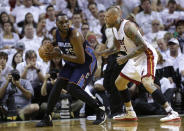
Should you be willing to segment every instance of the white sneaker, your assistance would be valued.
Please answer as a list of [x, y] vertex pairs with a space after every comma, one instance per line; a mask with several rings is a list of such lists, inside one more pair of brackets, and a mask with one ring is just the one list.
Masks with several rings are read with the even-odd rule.
[[136, 115], [135, 111], [127, 111], [127, 113], [125, 114], [121, 114], [113, 117], [113, 120], [124, 120], [137, 121], [138, 120]]
[[165, 122], [174, 121], [180, 121], [181, 119], [178, 113], [174, 111], [170, 111], [172, 112], [165, 117], [160, 119], [161, 122]]

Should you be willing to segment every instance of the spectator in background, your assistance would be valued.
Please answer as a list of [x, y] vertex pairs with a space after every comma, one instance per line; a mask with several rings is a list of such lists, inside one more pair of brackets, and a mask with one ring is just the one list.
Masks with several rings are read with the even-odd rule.
[[173, 39], [173, 34], [169, 32], [168, 32], [164, 35], [164, 39], [167, 44], [168, 44], [168, 42], [172, 37]]
[[1, 29], [0, 27], [0, 32], [2, 32], [2, 26], [4, 22], [6, 22], [10, 21], [9, 16], [6, 12], [2, 12], [0, 15], [0, 25]]
[[80, 32], [81, 32], [82, 21], [81, 14], [80, 12], [74, 12], [72, 18], [72, 26]]
[[40, 94], [41, 96], [40, 92], [42, 83], [44, 80], [45, 69], [44, 69], [43, 65], [39, 62], [37, 60], [37, 56], [35, 51], [33, 50], [28, 50], [27, 52], [26, 50], [25, 57], [25, 61], [17, 65], [17, 68], [16, 68], [20, 73], [21, 78], [24, 79], [28, 80], [31, 84], [33, 88], [35, 93], [34, 97], [32, 101], [38, 103], [39, 103], [40, 99]]
[[24, 31], [25, 33], [24, 37], [19, 41], [22, 42], [25, 44], [25, 51], [30, 50], [34, 50], [36, 52], [38, 61], [41, 61], [41, 59], [38, 54], [38, 50], [41, 44], [42, 39], [38, 38], [35, 34], [34, 32], [34, 28], [33, 25], [26, 25]]
[[33, 1], [31, 0], [23, 0], [23, 4], [25, 5], [21, 6], [16, 6], [12, 12], [12, 16], [14, 16], [16, 21], [15, 23], [20, 23], [18, 22], [24, 21], [25, 15], [29, 12], [31, 12], [33, 16], [34, 21], [37, 22], [38, 22], [39, 14], [40, 16], [41, 12], [39, 8], [34, 6], [33, 5]]
[[4, 22], [2, 26], [3, 28], [3, 33], [0, 34], [0, 49], [4, 50], [5, 49], [10, 49], [14, 46], [17, 41], [18, 43], [19, 37], [15, 32], [14, 34], [13, 25], [12, 23], [8, 21], [9, 22]]
[[[30, 114], [34, 112], [39, 110], [39, 108], [38, 104], [31, 104], [31, 98], [34, 94], [33, 89], [29, 81], [22, 79], [20, 79], [20, 75], [18, 71], [16, 70], [12, 70], [8, 76], [8, 78], [3, 83], [0, 87], [0, 99], [2, 99], [2, 103], [5, 105], [7, 105], [9, 111], [16, 111], [16, 112], [15, 116], [18, 113], [22, 119], [23, 120], [25, 119], [24, 115]], [[8, 101], [7, 103], [5, 102]]]
[[44, 39], [44, 36], [45, 38], [48, 34], [48, 30], [46, 28], [46, 20], [47, 19], [43, 18], [41, 19], [40, 19], [37, 26], [36, 33], [37, 37], [41, 40], [40, 41]]
[[[33, 50], [30, 50], [26, 51], [25, 57], [25, 61], [17, 65], [17, 69], [20, 73], [21, 78], [26, 79], [30, 81], [32, 85], [37, 84], [38, 84], [43, 81], [44, 77], [43, 76], [44, 71], [42, 70], [44, 69], [41, 65], [37, 60], [37, 56], [35, 51]], [[34, 89], [34, 86], [33, 87]]]
[[105, 21], [104, 17], [105, 19], [105, 11], [101, 10], [100, 12], [99, 10], [98, 17], [101, 27], [100, 31], [101, 33], [100, 39], [98, 39], [100, 43], [101, 42], [104, 43], [104, 39], [106, 38], [102, 38], [105, 36], [105, 32], [106, 26]]
[[47, 5], [46, 12], [46, 18], [47, 16], [46, 23], [46, 30], [49, 31], [54, 27], [56, 27], [56, 15], [55, 17], [56, 13], [53, 5], [49, 5], [48, 7]]
[[16, 69], [16, 67], [19, 63], [23, 62], [23, 58], [22, 54], [23, 56], [22, 52], [18, 52], [13, 55], [12, 64], [13, 69]]
[[[95, 50], [95, 54], [97, 52], [99, 52], [105, 49], [105, 45], [98, 42], [95, 34], [93, 33], [88, 32], [87, 37], [86, 35], [86, 39], [94, 50]], [[93, 77], [95, 78], [93, 78], [95, 81], [101, 78], [102, 70], [103, 70], [102, 67], [103, 69], [102, 64], [102, 56], [100, 56], [96, 55], [97, 63], [97, 68], [95, 72]]]
[[34, 29], [35, 28], [37, 27], [37, 23], [34, 21], [32, 13], [28, 12], [25, 16], [25, 17], [24, 21], [19, 22], [17, 25], [19, 27], [19, 31], [21, 35], [22, 38], [24, 35], [24, 29], [27, 24], [29, 24], [33, 25]]
[[55, 4], [55, 0], [33, 0], [33, 4], [37, 6], [49, 5], [50, 4], [54, 5]]
[[162, 38], [157, 40], [158, 49], [161, 54], [164, 60], [165, 59], [166, 59], [167, 54], [169, 50], [168, 51], [168, 46], [164, 39]]
[[162, 31], [161, 29], [161, 25], [159, 21], [160, 20], [153, 20], [152, 23], [152, 32], [150, 32], [145, 35], [144, 36], [148, 42], [154, 44], [152, 43], [156, 43], [156, 40], [159, 38], [163, 38], [166, 32], [167, 31]]
[[175, 36], [178, 40], [180, 45], [181, 51], [184, 55], [184, 20], [180, 20], [176, 23], [175, 27], [176, 25], [176, 30], [174, 34], [174, 38]]
[[152, 21], [156, 19], [160, 21], [160, 24], [162, 24], [162, 21], [159, 13], [154, 11], [152, 11], [151, 6], [151, 1], [149, 0], [141, 0], [141, 6], [143, 9], [143, 11], [139, 12], [141, 13], [136, 14], [136, 21], [138, 24], [143, 30], [144, 34], [146, 34], [150, 32], [152, 32]]
[[8, 75], [7, 75], [12, 69], [13, 68], [9, 65], [7, 65], [8, 58], [8, 54], [4, 52], [0, 52], [0, 78], [1, 80], [5, 80]]
[[86, 39], [86, 35], [87, 35], [89, 31], [89, 27], [88, 23], [83, 23], [81, 27], [81, 31], [85, 39]]
[[70, 18], [72, 18], [72, 16], [74, 13], [75, 12], [81, 12], [82, 11], [78, 3], [78, 0], [69, 0], [65, 1], [67, 2], [67, 4], [66, 8], [62, 9], [64, 10], [60, 10]]
[[12, 49], [7, 49], [3, 51], [7, 53], [8, 53], [8, 60], [7, 64], [10, 65], [12, 65], [12, 60], [15, 53], [19, 52], [23, 55], [24, 54], [25, 46], [23, 42], [17, 42], [15, 45], [15, 47], [14, 45]]
[[184, 56], [181, 52], [179, 45], [179, 41], [175, 38], [171, 38], [168, 42], [169, 52], [168, 51], [167, 56], [166, 60], [167, 58], [171, 64], [174, 68], [175, 71], [178, 71], [180, 63], [180, 62], [184, 61]]
[[178, 11], [176, 11], [176, 5], [177, 7], [175, 0], [169, 0], [168, 5], [168, 9], [166, 9], [161, 12], [161, 16], [163, 23], [164, 27], [165, 25], [165, 30], [167, 30], [172, 33], [174, 33], [175, 29], [175, 25], [178, 20], [180, 17], [180, 12]]
[[94, 32], [96, 34], [97, 38], [97, 39], [101, 41], [101, 35], [102, 37], [101, 30], [102, 27], [99, 20], [99, 11], [97, 7], [97, 4], [94, 2], [90, 2], [88, 5], [88, 9], [89, 9], [91, 14], [87, 16], [88, 18], [90, 29], [90, 31]]
[[118, 5], [120, 6], [123, 13], [123, 16], [121, 17], [125, 18], [131, 13], [132, 13], [134, 9], [140, 5], [140, 0], [134, 0], [130, 2], [126, 0], [116, 0]]

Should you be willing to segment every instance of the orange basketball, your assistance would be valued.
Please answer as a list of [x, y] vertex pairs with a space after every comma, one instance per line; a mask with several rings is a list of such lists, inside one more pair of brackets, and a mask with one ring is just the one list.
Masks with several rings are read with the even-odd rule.
[[51, 43], [47, 43], [45, 44], [40, 46], [39, 50], [38, 51], [40, 56], [43, 60], [43, 61], [47, 62], [53, 58], [53, 53], [54, 47]]

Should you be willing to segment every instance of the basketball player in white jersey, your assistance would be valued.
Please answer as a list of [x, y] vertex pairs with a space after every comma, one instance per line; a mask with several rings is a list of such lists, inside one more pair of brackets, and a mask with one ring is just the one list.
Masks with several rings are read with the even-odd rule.
[[119, 64], [123, 64], [127, 61], [128, 61], [118, 77], [115, 82], [117, 88], [120, 92], [125, 102], [124, 104], [125, 104], [126, 113], [122, 115], [116, 116], [112, 119], [119, 120], [137, 120], [137, 117], [132, 106], [131, 101], [130, 94], [127, 87], [127, 84], [131, 81], [137, 84], [142, 83], [146, 89], [152, 96], [154, 100], [155, 101], [161, 104], [165, 110], [168, 114], [166, 117], [160, 119], [161, 122], [172, 121], [176, 121], [181, 120], [177, 112], [175, 112], [166, 100], [161, 91], [154, 86], [154, 79], [156, 66], [158, 57], [155, 49], [148, 43], [144, 40], [137, 27], [135, 24], [129, 21], [124, 19], [122, 21], [121, 17], [121, 13], [120, 9], [116, 6], [113, 6], [108, 9], [107, 10], [105, 17], [105, 19], [107, 27], [112, 28], [113, 33], [114, 37], [114, 43], [113, 41], [114, 46], [99, 53], [99, 55], [107, 56], [120, 50], [120, 45], [124, 51], [126, 51], [127, 55], [117, 58], [117, 63]]

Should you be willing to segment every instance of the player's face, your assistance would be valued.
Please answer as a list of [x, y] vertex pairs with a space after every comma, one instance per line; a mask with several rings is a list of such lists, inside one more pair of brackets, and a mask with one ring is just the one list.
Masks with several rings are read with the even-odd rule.
[[69, 30], [69, 21], [67, 17], [68, 16], [59, 16], [56, 23], [57, 25], [57, 26], [61, 32], [65, 32]]
[[108, 27], [113, 27], [115, 24], [117, 20], [116, 16], [115, 18], [114, 15], [109, 11], [107, 11], [105, 15], [105, 20], [107, 28]]

